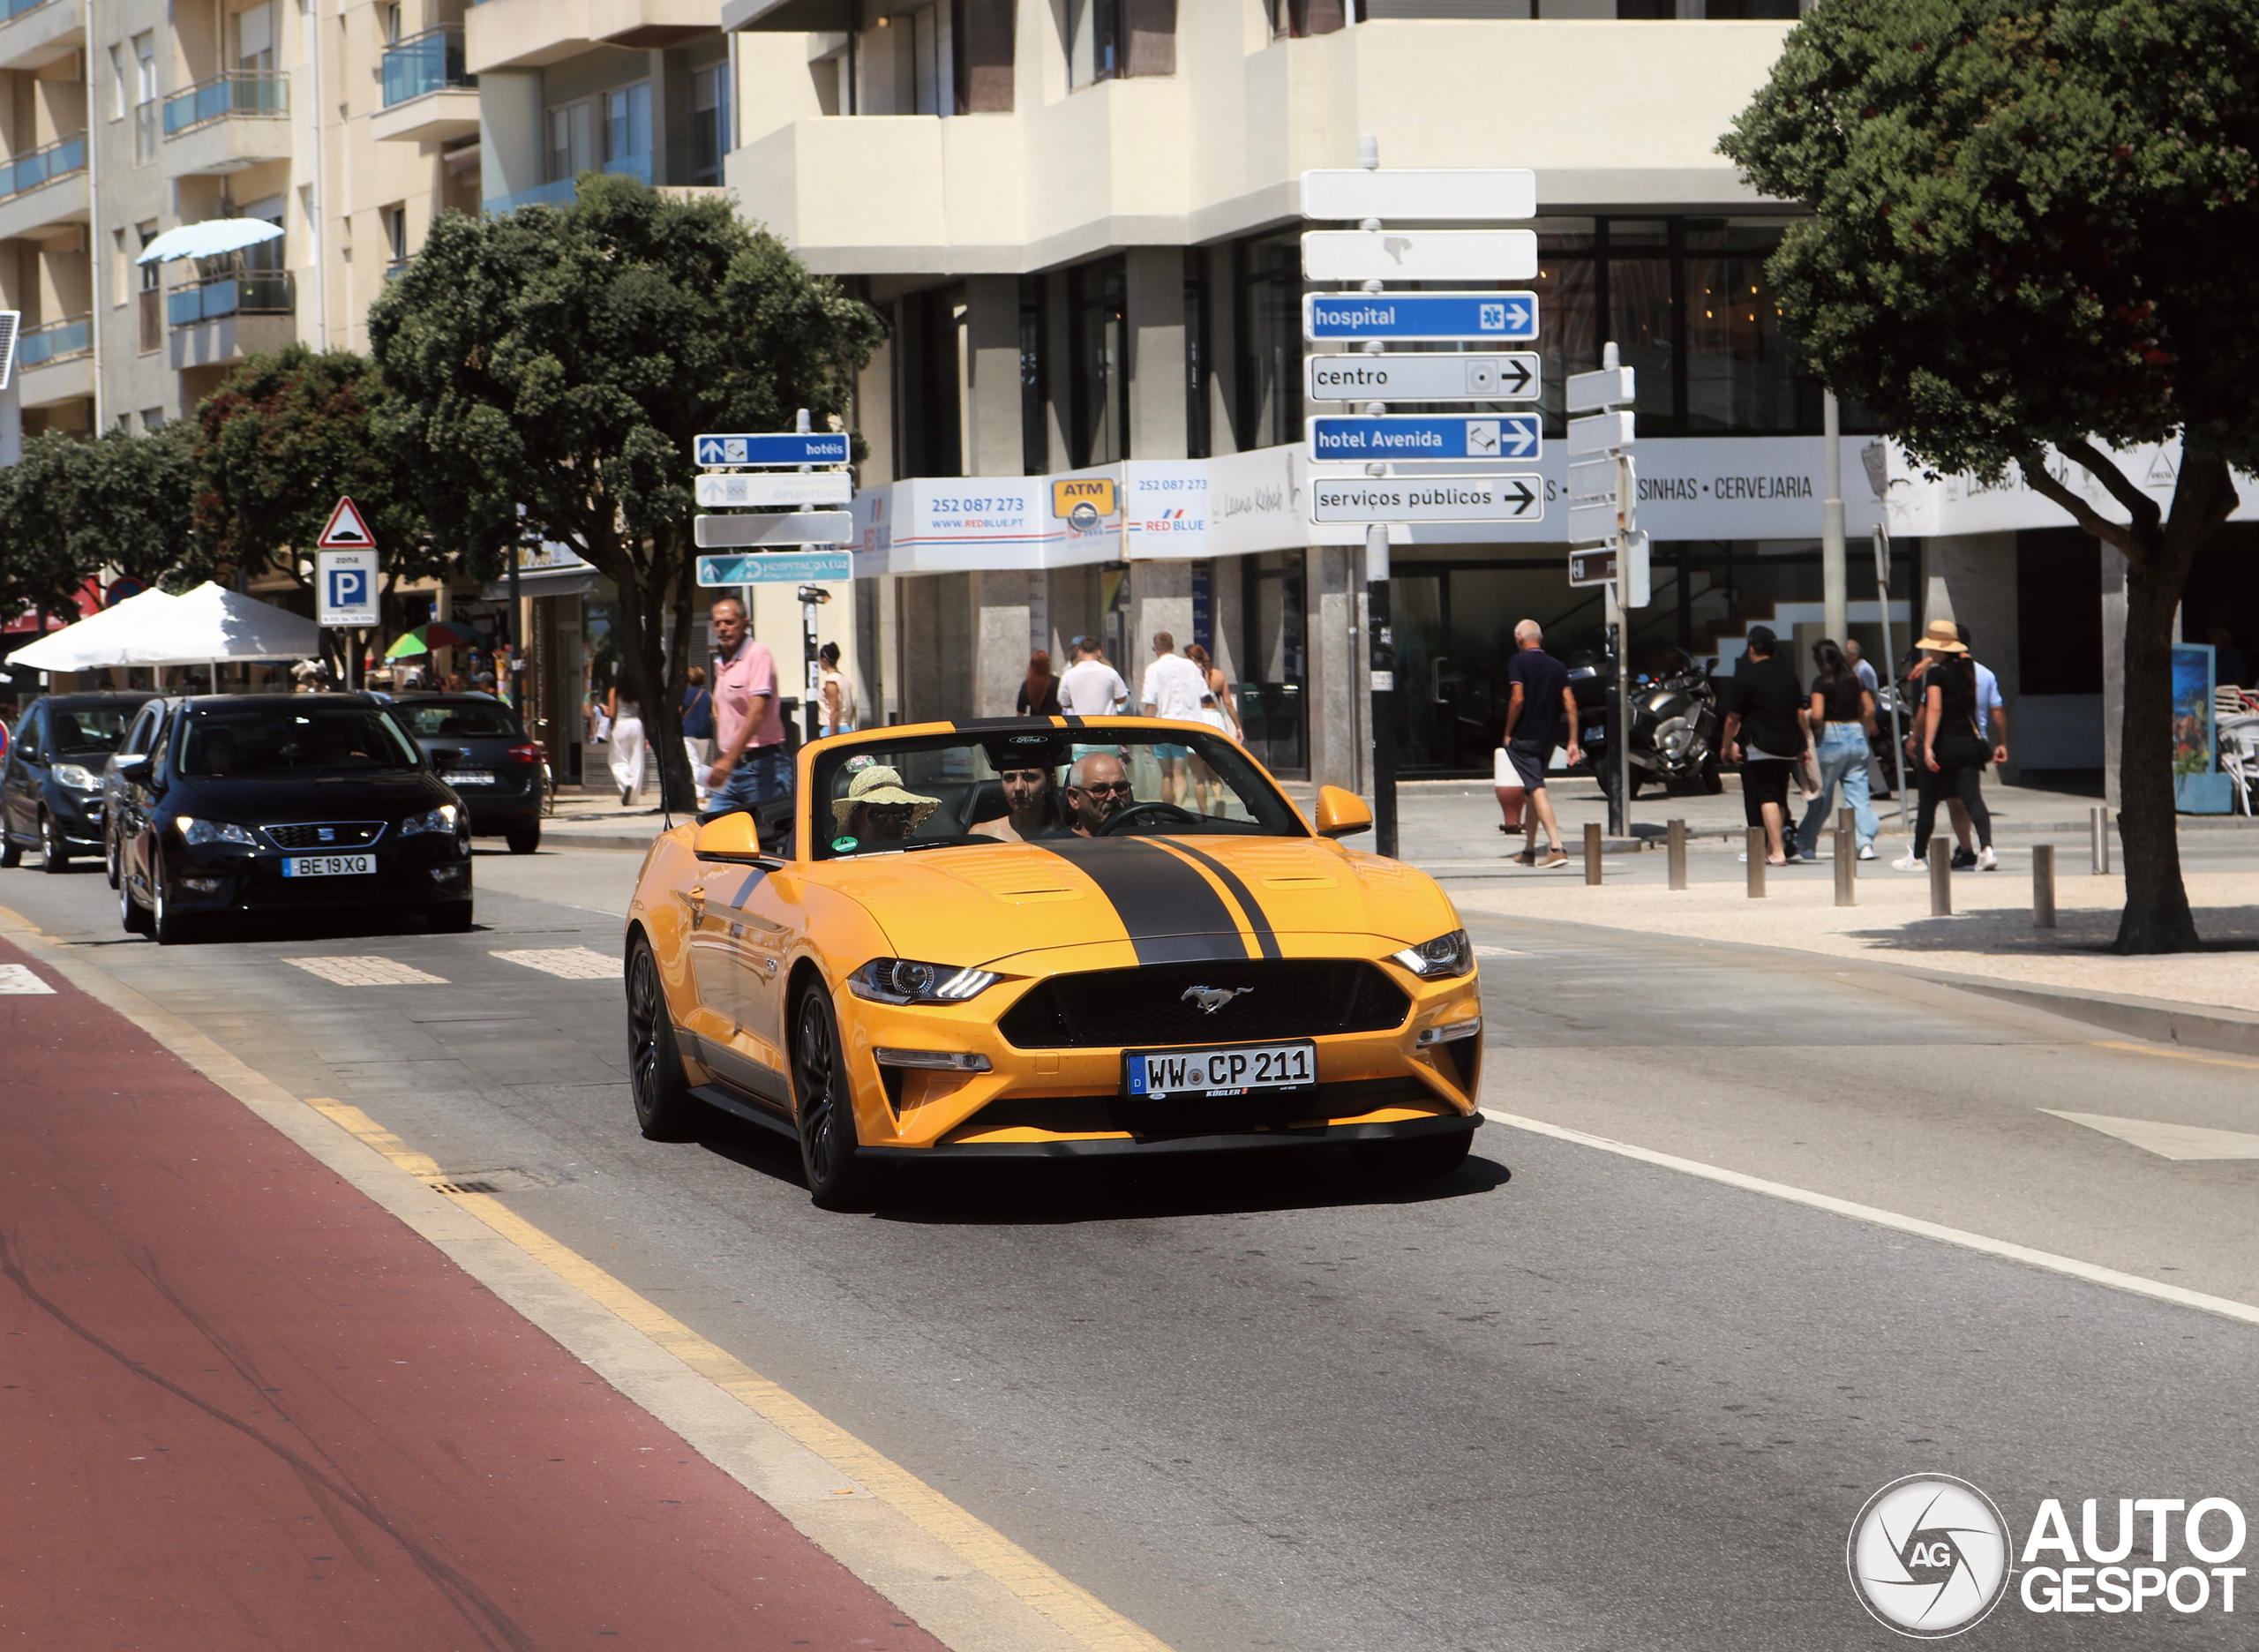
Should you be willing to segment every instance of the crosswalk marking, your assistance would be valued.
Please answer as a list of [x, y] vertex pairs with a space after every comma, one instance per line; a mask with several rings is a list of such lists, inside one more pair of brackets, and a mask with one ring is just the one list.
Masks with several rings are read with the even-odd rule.
[[494, 957], [570, 980], [615, 980], [622, 974], [619, 962], [585, 946], [564, 948], [525, 949], [492, 951]]
[[52, 995], [55, 988], [34, 972], [28, 966], [19, 965], [0, 965], [0, 995]]
[[370, 955], [300, 957], [289, 958], [285, 961], [334, 984], [351, 987], [376, 987], [426, 984], [448, 984], [446, 980], [387, 957]]

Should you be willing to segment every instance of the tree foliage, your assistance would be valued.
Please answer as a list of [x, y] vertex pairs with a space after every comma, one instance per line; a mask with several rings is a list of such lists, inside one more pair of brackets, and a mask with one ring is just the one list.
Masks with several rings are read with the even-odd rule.
[[[1920, 462], [1996, 479], [2009, 467], [2127, 558], [2128, 607], [2121, 784], [2128, 884], [2121, 950], [2176, 950], [2195, 944], [2174, 843], [2169, 747], [2169, 650], [2173, 612], [2196, 550], [2235, 507], [2232, 469], [2259, 465], [2259, 424], [2248, 409], [2259, 364], [2259, 5], [2239, 0], [1822, 0], [1791, 32], [1769, 80], [1720, 145], [1762, 192], [1809, 206], [1767, 267], [1791, 335], [1831, 387], [1865, 402]], [[2110, 450], [2180, 437], [2183, 457], [2168, 511], [2120, 468]], [[2114, 506], [2101, 511], [2049, 469], [2049, 449], [2088, 469]]]
[[691, 788], [678, 733], [694, 580], [692, 437], [703, 431], [787, 430], [799, 407], [822, 429], [848, 415], [854, 377], [882, 335], [876, 314], [804, 267], [773, 236], [747, 228], [724, 199], [674, 199], [626, 177], [584, 176], [573, 207], [529, 206], [503, 217], [442, 216], [417, 257], [371, 309], [371, 346], [393, 398], [380, 422], [441, 541], [462, 555], [492, 557], [533, 536], [567, 544], [617, 586], [624, 689], [643, 705], [672, 803], [687, 804]]
[[191, 507], [194, 492], [196, 432], [176, 423], [142, 437], [115, 430], [90, 441], [59, 432], [41, 432], [25, 442], [19, 464], [0, 471], [0, 597], [12, 613], [29, 603], [45, 603], [52, 612], [76, 612], [71, 595], [85, 579], [109, 568], [145, 586], [179, 582], [191, 559]]
[[199, 479], [194, 502], [196, 571], [224, 580], [276, 569], [306, 585], [304, 569], [340, 496], [351, 496], [375, 537], [386, 591], [402, 580], [442, 576], [452, 570], [426, 529], [415, 490], [376, 428], [387, 394], [371, 360], [343, 349], [318, 353], [294, 343], [281, 351], [247, 358], [198, 409]]

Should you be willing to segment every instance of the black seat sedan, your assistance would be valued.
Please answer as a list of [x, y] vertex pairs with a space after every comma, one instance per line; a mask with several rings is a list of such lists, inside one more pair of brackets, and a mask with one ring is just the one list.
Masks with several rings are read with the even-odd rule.
[[112, 760], [120, 782], [112, 794], [123, 927], [169, 944], [191, 938], [203, 922], [220, 914], [294, 912], [341, 909], [424, 912], [434, 930], [466, 930], [472, 925], [473, 895], [468, 817], [459, 799], [377, 701], [359, 695], [205, 695], [170, 702], [147, 751]]
[[514, 853], [532, 853], [538, 845], [544, 800], [544, 747], [528, 740], [516, 711], [506, 702], [484, 694], [407, 693], [391, 696], [388, 708], [467, 806], [474, 835], [503, 835]]
[[73, 855], [100, 852], [103, 845], [102, 806], [103, 776], [111, 754], [118, 748], [136, 715], [153, 696], [146, 693], [116, 692], [47, 695], [34, 703], [23, 718], [0, 770], [0, 867], [18, 866], [26, 847], [40, 849], [47, 872], [63, 872]]

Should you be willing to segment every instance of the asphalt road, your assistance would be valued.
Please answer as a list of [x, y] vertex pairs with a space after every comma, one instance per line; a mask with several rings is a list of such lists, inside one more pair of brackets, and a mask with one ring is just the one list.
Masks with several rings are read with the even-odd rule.
[[[784, 1144], [721, 1120], [702, 1143], [645, 1144], [631, 1125], [617, 979], [567, 980], [495, 952], [616, 951], [634, 855], [573, 850], [478, 861], [480, 929], [466, 936], [298, 931], [164, 950], [122, 935], [99, 870], [0, 874], [0, 899], [299, 1094], [344, 1098], [461, 1176], [484, 1174], [514, 1207], [1184, 1651], [1344, 1648], [1895, 1646], [1846, 1586], [1844, 1534], [1868, 1494], [1902, 1474], [1941, 1468], [1984, 1487], [2022, 1535], [2039, 1498], [2130, 1498], [2230, 1496], [2259, 1517], [2259, 1430], [2248, 1403], [2259, 1329], [1494, 1123], [1455, 1180], [1430, 1190], [1375, 1190], [1326, 1157], [1177, 1167], [1008, 1167], [913, 1182], [902, 1205], [864, 1218], [815, 1212]], [[1873, 969], [1486, 919], [1490, 1106], [2245, 1301], [2259, 1301], [2251, 1202], [2259, 1161], [2174, 1161], [2038, 1111], [2043, 1107], [2259, 1131], [2253, 1068], [2098, 1047], [2091, 1030]], [[2168, 1615], [2154, 1600], [2141, 1617], [2038, 1618], [2005, 1604], [1970, 1645], [2240, 1644], [2239, 1617]], [[439, 983], [353, 986], [343, 957], [404, 963]]]

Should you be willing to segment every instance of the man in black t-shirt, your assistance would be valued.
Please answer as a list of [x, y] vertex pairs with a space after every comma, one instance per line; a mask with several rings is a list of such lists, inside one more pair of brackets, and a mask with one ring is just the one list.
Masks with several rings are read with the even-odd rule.
[[1551, 845], [1542, 864], [1549, 868], [1567, 864], [1562, 836], [1544, 786], [1552, 750], [1565, 741], [1572, 765], [1581, 760], [1576, 710], [1565, 667], [1542, 650], [1542, 630], [1535, 620], [1524, 620], [1514, 628], [1518, 651], [1509, 665], [1510, 699], [1505, 719], [1506, 756], [1528, 800], [1525, 849], [1514, 858], [1523, 865], [1538, 865], [1537, 836], [1541, 823]]
[[1759, 624], [1749, 628], [1745, 661], [1733, 680], [1723, 733], [1726, 758], [1741, 764], [1745, 820], [1766, 831], [1768, 865], [1786, 865], [1799, 858], [1793, 840], [1784, 842], [1787, 786], [1805, 746], [1805, 697], [1792, 668], [1775, 655], [1775, 635], [1770, 628]]

